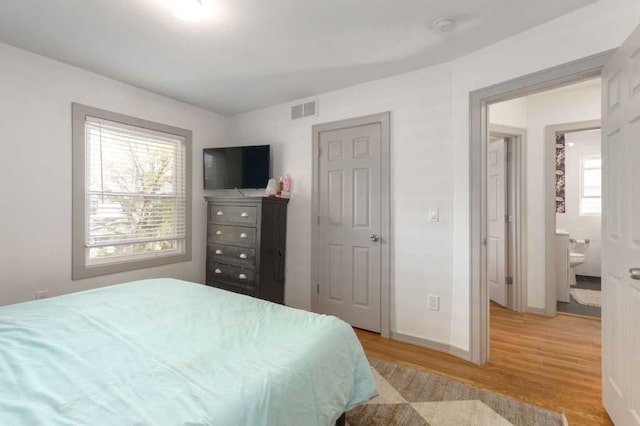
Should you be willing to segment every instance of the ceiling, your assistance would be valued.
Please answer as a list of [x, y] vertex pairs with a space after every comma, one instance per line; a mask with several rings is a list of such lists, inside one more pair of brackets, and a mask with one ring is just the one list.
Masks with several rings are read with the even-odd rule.
[[[286, 102], [448, 61], [591, 3], [596, 0], [228, 0], [202, 0], [208, 13], [200, 22], [190, 23], [180, 20], [171, 13], [168, 0], [1, 0], [0, 5], [0, 41], [22, 48], [179, 100], [225, 115], [230, 115], [271, 105]], [[437, 34], [431, 30], [432, 21], [442, 17], [454, 17], [458, 23], [456, 29], [448, 35]]]

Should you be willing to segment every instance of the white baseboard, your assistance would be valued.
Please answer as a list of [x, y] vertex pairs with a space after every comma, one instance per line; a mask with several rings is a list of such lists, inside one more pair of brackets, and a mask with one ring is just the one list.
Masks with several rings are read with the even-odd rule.
[[469, 361], [471, 360], [471, 356], [470, 351], [445, 343], [431, 340], [407, 334], [391, 331], [391, 339], [400, 341], [406, 343], [412, 344], [441, 352], [450, 354], [459, 358]]
[[546, 310], [544, 308], [528, 307], [527, 308], [526, 312], [544, 316], [547, 316]]
[[471, 358], [471, 354], [469, 350], [467, 350], [457, 347], [458, 346], [449, 345], [449, 352], [450, 354], [467, 361], [472, 362]]

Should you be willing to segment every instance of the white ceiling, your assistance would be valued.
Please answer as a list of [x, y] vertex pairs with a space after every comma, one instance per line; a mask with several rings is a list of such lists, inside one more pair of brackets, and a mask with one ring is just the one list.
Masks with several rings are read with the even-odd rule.
[[[596, 0], [237, 0], [203, 0], [209, 14], [199, 23], [187, 23], [171, 15], [167, 0], [0, 0], [0, 41], [25, 49], [155, 92], [226, 115], [307, 97], [356, 84], [448, 61], [591, 3]], [[433, 20], [446, 16], [455, 17], [460, 25], [451, 35], [439, 35], [430, 30]]]

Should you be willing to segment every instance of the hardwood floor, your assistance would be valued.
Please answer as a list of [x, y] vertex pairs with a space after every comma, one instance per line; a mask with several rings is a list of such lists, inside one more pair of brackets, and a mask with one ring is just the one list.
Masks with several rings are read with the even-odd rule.
[[601, 403], [601, 353], [600, 320], [563, 314], [551, 318], [530, 314], [519, 314], [492, 304], [490, 316], [490, 361], [481, 367], [452, 356], [413, 345], [381, 338], [378, 334], [360, 330], [356, 332], [368, 356], [397, 363], [408, 367], [441, 375], [525, 402], [566, 414], [570, 425], [608, 425], [612, 424]]

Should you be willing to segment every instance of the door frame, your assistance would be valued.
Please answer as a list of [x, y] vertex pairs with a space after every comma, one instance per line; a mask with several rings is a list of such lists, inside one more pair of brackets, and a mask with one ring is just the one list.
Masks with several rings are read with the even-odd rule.
[[[486, 237], [487, 233], [486, 218], [486, 165], [488, 129], [488, 105], [576, 83], [601, 76], [603, 68], [616, 50], [614, 49], [581, 59], [474, 91], [469, 94], [470, 121], [469, 126], [469, 172], [470, 234], [469, 254], [470, 259], [469, 296], [469, 345], [471, 361], [480, 365], [487, 362], [489, 355], [489, 303], [487, 277]], [[546, 281], [552, 280], [553, 269], [545, 268]]]
[[545, 266], [547, 271], [551, 270], [551, 280], [548, 273], [545, 288], [545, 316], [555, 316], [557, 312], [557, 284], [553, 273], [555, 262], [555, 247], [556, 215], [555, 193], [556, 135], [560, 133], [564, 134], [589, 130], [601, 129], [601, 119], [550, 125], [545, 128], [545, 149], [544, 156], [545, 167], [544, 171], [545, 175]]
[[489, 136], [500, 137], [511, 140], [506, 143], [513, 143], [515, 177], [508, 174], [509, 185], [508, 183], [509, 193], [512, 188], [515, 193], [515, 203], [516, 209], [514, 213], [515, 221], [515, 245], [514, 252], [516, 267], [514, 291], [509, 301], [510, 308], [517, 312], [525, 312], [528, 305], [527, 300], [527, 246], [527, 202], [526, 198], [527, 190], [526, 168], [527, 130], [522, 128], [495, 124], [489, 124]]
[[319, 300], [318, 296], [319, 284], [319, 228], [318, 224], [319, 216], [319, 160], [320, 154], [319, 147], [320, 133], [347, 128], [379, 124], [381, 131], [381, 175], [380, 194], [381, 198], [380, 217], [380, 236], [381, 258], [380, 266], [381, 288], [380, 300], [381, 304], [381, 337], [390, 338], [391, 330], [390, 320], [391, 316], [391, 276], [393, 237], [391, 230], [391, 213], [390, 136], [390, 128], [391, 112], [386, 112], [375, 114], [325, 123], [317, 124], [312, 126], [312, 183], [311, 218], [312, 241], [311, 252], [311, 310], [317, 313], [319, 309]]

